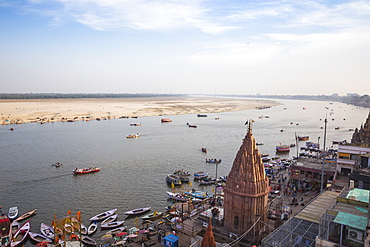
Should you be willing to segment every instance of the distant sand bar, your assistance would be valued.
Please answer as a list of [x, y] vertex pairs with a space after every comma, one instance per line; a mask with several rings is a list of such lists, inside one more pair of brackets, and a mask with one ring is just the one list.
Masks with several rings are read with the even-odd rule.
[[280, 104], [279, 102], [267, 100], [211, 97], [142, 97], [138, 98], [134, 97], [132, 98], [99, 98], [77, 99], [51, 99], [29, 100], [0, 100], [0, 114], [2, 124], [19, 123], [33, 122], [68, 121], [102, 119], [106, 119], [124, 117], [133, 117], [156, 116], [208, 113], [226, 112], [253, 109], [261, 107], [269, 107]]

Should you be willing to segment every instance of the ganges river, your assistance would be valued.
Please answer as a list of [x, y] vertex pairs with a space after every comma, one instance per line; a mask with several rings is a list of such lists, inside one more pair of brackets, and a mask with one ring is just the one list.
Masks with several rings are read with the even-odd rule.
[[[208, 113], [206, 117], [197, 117], [196, 114], [115, 119], [96, 121], [57, 122], [44, 124], [34, 123], [0, 126], [0, 205], [3, 213], [7, 214], [9, 207], [18, 206], [20, 215], [33, 209], [37, 209], [37, 214], [30, 218], [32, 225], [31, 231], [39, 232], [40, 224], [45, 223], [50, 225], [55, 214], [59, 218], [64, 217], [69, 209], [74, 214], [80, 210], [84, 225], [89, 225], [89, 218], [104, 211], [117, 208], [118, 220], [125, 220], [128, 227], [134, 226], [135, 218], [126, 218], [124, 212], [132, 209], [150, 206], [153, 210], [164, 211], [170, 204], [166, 191], [171, 191], [165, 180], [166, 175], [178, 169], [183, 169], [192, 174], [197, 171], [206, 171], [214, 178], [216, 174], [216, 165], [204, 162], [208, 158], [223, 159], [217, 169], [217, 176], [224, 176], [228, 174], [247, 130], [246, 121], [253, 120], [252, 129], [256, 142], [265, 144], [257, 147], [261, 153], [269, 153], [271, 157], [276, 156], [275, 145], [295, 143], [295, 134], [310, 137], [310, 141], [315, 142], [319, 141], [322, 147], [324, 140], [324, 119], [328, 119], [327, 127], [326, 146], [336, 148], [332, 141], [350, 141], [353, 131], [348, 130], [358, 128], [366, 119], [370, 110], [350, 105], [334, 102], [287, 100], [277, 100], [282, 104], [268, 109], [218, 113]], [[72, 171], [77, 167], [101, 167], [100, 172], [75, 176]], [[295, 150], [306, 143], [300, 141], [298, 147], [293, 147], [289, 153], [280, 157], [289, 157], [297, 155]], [[199, 187], [195, 181], [192, 186], [212, 193], [212, 187], [208, 186]], [[126, 135], [140, 133], [140, 138], [128, 139]], [[173, 121], [169, 123], [161, 123], [161, 118], [169, 118]], [[60, 161], [63, 165], [59, 167], [51, 165]], [[103, 233], [99, 232], [93, 237], [99, 239]], [[208, 149], [208, 154], [201, 151], [202, 146]], [[141, 126], [129, 126], [133, 123], [141, 123]], [[187, 123], [198, 126], [190, 129]], [[32, 246], [29, 240], [25, 246]], [[10, 131], [10, 126], [16, 130]]]

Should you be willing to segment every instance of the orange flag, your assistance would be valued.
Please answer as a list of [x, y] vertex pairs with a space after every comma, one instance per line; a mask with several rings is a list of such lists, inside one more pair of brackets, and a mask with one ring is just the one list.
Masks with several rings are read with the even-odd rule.
[[81, 219], [81, 211], [79, 211], [76, 213], [77, 219], [80, 223]]
[[67, 215], [70, 215], [71, 214], [71, 210], [68, 210]]

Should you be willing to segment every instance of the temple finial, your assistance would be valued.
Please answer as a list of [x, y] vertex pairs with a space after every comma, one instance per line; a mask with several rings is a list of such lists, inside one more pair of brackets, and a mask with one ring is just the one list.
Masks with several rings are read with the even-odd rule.
[[252, 129], [252, 122], [254, 122], [254, 121], [250, 119], [251, 120], [247, 120], [245, 123], [245, 125], [248, 125], [248, 131], [249, 133]]

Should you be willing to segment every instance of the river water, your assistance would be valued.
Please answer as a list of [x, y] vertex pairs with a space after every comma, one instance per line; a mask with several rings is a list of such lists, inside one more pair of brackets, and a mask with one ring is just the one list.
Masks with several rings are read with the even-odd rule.
[[[218, 113], [209, 113], [207, 117], [198, 117], [194, 114], [184, 115], [141, 117], [137, 119], [116, 119], [97, 121], [59, 122], [42, 124], [32, 123], [10, 126], [16, 129], [9, 132], [9, 126], [0, 126], [0, 205], [5, 214], [11, 206], [18, 206], [20, 214], [36, 208], [38, 213], [31, 218], [32, 227], [31, 231], [39, 232], [40, 223], [50, 224], [55, 213], [58, 219], [64, 217], [69, 209], [74, 214], [81, 210], [82, 222], [88, 226], [90, 217], [107, 210], [117, 208], [118, 220], [125, 220], [129, 227], [134, 226], [134, 219], [126, 219], [124, 212], [135, 208], [151, 206], [153, 210], [163, 211], [170, 203], [165, 192], [170, 190], [165, 181], [165, 176], [177, 169], [184, 169], [192, 173], [202, 170], [214, 177], [216, 172], [215, 165], [205, 163], [206, 158], [223, 159], [217, 170], [218, 176], [228, 174], [247, 129], [244, 123], [249, 119], [253, 119], [253, 134], [257, 142], [265, 144], [257, 147], [261, 153], [267, 153], [275, 157], [275, 145], [295, 143], [295, 135], [310, 135], [310, 141], [323, 143], [324, 137], [324, 118], [328, 118], [326, 147], [332, 147], [332, 141], [350, 140], [354, 129], [364, 123], [370, 110], [345, 104], [316, 101], [278, 100], [282, 104], [268, 109]], [[102, 168], [100, 172], [81, 175], [73, 175], [72, 170], [76, 167], [96, 167]], [[140, 137], [136, 139], [127, 139], [126, 135], [140, 133]], [[292, 148], [286, 158], [297, 154], [296, 148]], [[172, 123], [160, 123], [163, 117], [172, 119]], [[51, 165], [56, 161], [64, 164], [58, 168]], [[185, 123], [195, 124], [199, 128], [189, 128]], [[212, 187], [202, 187], [201, 189], [211, 192]], [[208, 153], [201, 152], [202, 147], [208, 148]], [[131, 123], [141, 123], [141, 126], [130, 126]], [[303, 146], [305, 142], [300, 142], [298, 146]], [[195, 182], [193, 188], [199, 188]]]

